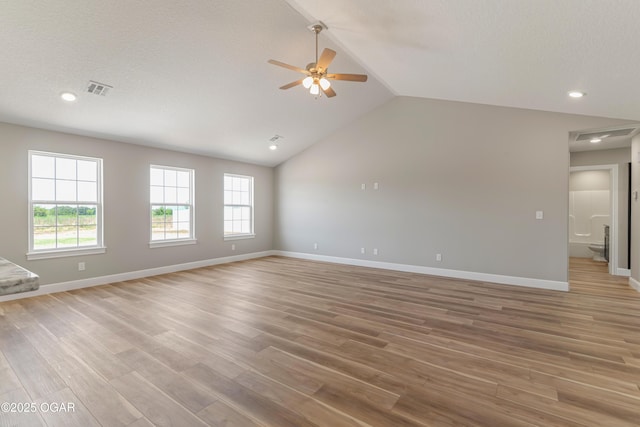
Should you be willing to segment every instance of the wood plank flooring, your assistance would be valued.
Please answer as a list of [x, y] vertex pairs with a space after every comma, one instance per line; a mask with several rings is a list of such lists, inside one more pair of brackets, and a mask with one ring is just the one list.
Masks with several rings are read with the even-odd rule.
[[[565, 293], [275, 257], [258, 259], [16, 301], [0, 303], [0, 402], [36, 402], [35, 413], [0, 412], [0, 426], [200, 426], [349, 427], [378, 426], [640, 426], [640, 294], [628, 286], [627, 279], [608, 276], [604, 265], [585, 259], [571, 259], [571, 292]], [[55, 413], [41, 408], [52, 403], [73, 403], [75, 411]]]

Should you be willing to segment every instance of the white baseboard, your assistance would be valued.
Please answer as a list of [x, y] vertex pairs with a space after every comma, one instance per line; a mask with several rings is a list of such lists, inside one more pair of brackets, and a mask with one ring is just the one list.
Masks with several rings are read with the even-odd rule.
[[[8, 295], [0, 297], [0, 302], [8, 301], [96, 286], [158, 275], [227, 263], [275, 255], [311, 260], [407, 272], [470, 280], [528, 287], [562, 291], [569, 291], [569, 284], [565, 282], [472, 272], [376, 261], [346, 258], [285, 251], [271, 250], [186, 263], [128, 272], [58, 283], [42, 285], [38, 290]], [[630, 285], [640, 292], [640, 283], [630, 277]]]
[[617, 268], [614, 275], [626, 277], [630, 277], [630, 269], [618, 268]]
[[265, 251], [211, 259], [167, 266], [103, 276], [52, 284], [41, 285], [38, 290], [7, 295], [0, 297], [0, 302], [8, 301], [48, 294], [101, 285], [169, 273], [233, 262], [274, 255], [274, 251]]
[[636, 280], [632, 277], [629, 277], [629, 285], [633, 288], [639, 292], [640, 292], [640, 282]]
[[439, 276], [478, 281], [520, 286], [561, 291], [569, 291], [569, 282], [553, 281], [549, 280], [481, 273], [413, 265], [383, 262], [339, 257], [276, 250], [272, 251], [274, 255], [278, 255], [295, 258], [367, 267]]

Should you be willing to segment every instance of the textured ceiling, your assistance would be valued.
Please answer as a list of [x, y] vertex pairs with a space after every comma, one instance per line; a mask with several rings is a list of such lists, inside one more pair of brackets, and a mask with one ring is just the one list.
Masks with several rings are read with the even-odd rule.
[[[15, 123], [191, 152], [267, 165], [276, 165], [391, 97], [391, 92], [372, 77], [367, 83], [334, 82], [337, 97], [316, 99], [300, 87], [281, 92], [277, 87], [298, 79], [299, 74], [266, 63], [271, 58], [303, 67], [315, 58], [314, 34], [307, 30], [308, 21], [283, 0], [228, 1], [224, 0], [107, 0], [19, 0], [2, 2], [0, 9], [0, 50], [2, 54], [0, 104], [0, 121]], [[333, 48], [339, 53], [331, 67], [332, 72], [367, 73], [322, 33], [319, 46]], [[104, 97], [84, 93], [89, 79], [115, 87]], [[60, 100], [59, 93], [70, 90], [80, 96], [76, 102], [69, 104]], [[276, 134], [284, 136], [277, 151], [269, 151], [269, 139]]]
[[[0, 50], [3, 56], [0, 72], [0, 121], [22, 124], [269, 165], [278, 164], [397, 94], [608, 117], [635, 121], [640, 119], [640, 51], [636, 48], [640, 35], [640, 0], [300, 0], [108, 0], [21, 0], [2, 2], [0, 13]], [[300, 87], [281, 92], [278, 87], [299, 78], [295, 72], [266, 64], [272, 58], [303, 67], [314, 58], [314, 40], [306, 25], [320, 19], [330, 28], [320, 35], [320, 45], [338, 51], [331, 72], [369, 73], [368, 83], [334, 82], [337, 98], [316, 100]], [[115, 86], [105, 98], [83, 93], [89, 79]], [[80, 94], [77, 102], [65, 105], [58, 97], [66, 89]], [[269, 139], [276, 134], [284, 136], [278, 151], [268, 151]], [[581, 100], [570, 99], [565, 94], [573, 88], [589, 93]]]
[[[640, 1], [635, 0], [370, 0], [289, 0], [305, 17], [322, 20], [331, 28], [331, 35], [368, 69], [372, 71], [397, 95], [442, 99], [634, 120], [640, 119], [640, 22]], [[570, 99], [565, 95], [572, 89], [585, 90], [589, 94], [581, 100]]]

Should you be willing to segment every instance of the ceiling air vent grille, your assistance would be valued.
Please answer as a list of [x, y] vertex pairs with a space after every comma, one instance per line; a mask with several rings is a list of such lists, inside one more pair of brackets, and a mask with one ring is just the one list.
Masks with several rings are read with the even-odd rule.
[[87, 88], [87, 92], [96, 95], [102, 96], [106, 96], [109, 91], [114, 88], [112, 86], [101, 83], [94, 81], [89, 81]]
[[624, 128], [626, 129], [621, 129], [605, 131], [602, 131], [594, 133], [582, 133], [577, 135], [576, 141], [590, 140], [594, 138], [602, 138], [604, 134], [608, 137], [619, 137], [628, 136], [638, 129], [636, 128]]

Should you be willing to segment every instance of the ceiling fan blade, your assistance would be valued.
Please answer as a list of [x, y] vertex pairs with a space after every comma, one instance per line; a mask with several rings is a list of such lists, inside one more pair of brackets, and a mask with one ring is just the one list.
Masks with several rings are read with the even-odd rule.
[[336, 96], [336, 92], [330, 87], [329, 86], [326, 90], [321, 88], [324, 93], [328, 98]]
[[367, 75], [359, 74], [328, 74], [324, 77], [328, 79], [339, 80], [351, 81], [358, 82], [366, 82], [368, 77]]
[[336, 56], [336, 52], [330, 49], [326, 48], [325, 48], [322, 53], [320, 57], [316, 66], [316, 68], [324, 70], [326, 70], [335, 57]]
[[300, 79], [300, 80], [295, 81], [280, 87], [280, 89], [285, 90], [299, 85], [302, 84], [302, 83], [304, 79]]
[[310, 72], [308, 71], [295, 66], [284, 63], [276, 60], [271, 59], [267, 61], [269, 62], [268, 63], [285, 68], [302, 73], [306, 75], [310, 75]]

